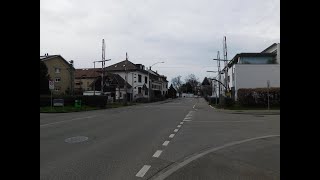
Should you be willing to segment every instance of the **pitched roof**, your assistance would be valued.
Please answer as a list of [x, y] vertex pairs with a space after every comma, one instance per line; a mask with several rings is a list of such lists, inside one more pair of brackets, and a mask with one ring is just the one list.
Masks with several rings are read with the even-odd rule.
[[122, 61], [118, 63], [111, 65], [107, 67], [106, 68], [107, 71], [124, 71], [125, 69], [124, 65], [125, 66], [127, 67], [126, 70], [136, 70], [139, 68], [136, 66], [137, 65], [128, 60], [123, 60], [125, 61]]
[[274, 43], [267, 48], [260, 53], [262, 53], [266, 52], [268, 50], [277, 45], [277, 43]]
[[[83, 77], [89, 78], [93, 78], [97, 77], [101, 75], [101, 74], [100, 72], [99, 74], [99, 68], [93, 69], [95, 68], [91, 68], [87, 69], [76, 69], [75, 72], [75, 76], [76, 80], [78, 78], [85, 78]], [[100, 71], [101, 73], [101, 69]]]
[[[105, 81], [103, 82], [109, 82], [111, 86], [112, 85], [118, 85], [118, 83], [120, 87], [124, 87], [125, 83], [127, 84], [127, 88], [131, 88], [132, 87], [128, 82], [126, 83], [125, 81], [120, 75], [111, 73], [106, 73], [106, 75], [105, 75], [103, 80]], [[96, 87], [101, 88], [101, 76], [98, 76], [96, 80], [96, 81], [93, 82], [90, 86], [94, 85], [92, 84], [95, 83], [96, 85]]]
[[60, 55], [49, 55], [45, 56], [40, 56], [40, 61], [43, 61], [52, 59], [58, 57], [62, 59], [68, 66], [75, 70], [75, 68], [67, 61]]

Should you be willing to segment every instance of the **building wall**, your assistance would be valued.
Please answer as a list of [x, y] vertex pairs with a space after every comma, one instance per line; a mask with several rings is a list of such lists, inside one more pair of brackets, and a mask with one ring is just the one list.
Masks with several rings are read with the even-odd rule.
[[277, 43], [277, 45], [271, 48], [264, 52], [268, 53], [272, 53], [276, 51], [277, 56], [276, 54], [277, 63], [280, 64], [280, 43]]
[[277, 48], [278, 48], [277, 51], [277, 63], [280, 64], [280, 43], [278, 43]]
[[240, 57], [240, 63], [238, 64], [243, 64], [247, 63], [254, 64], [268, 64], [268, 61], [273, 59], [273, 57]]
[[270, 83], [270, 87], [280, 87], [280, 65], [278, 64], [266, 64], [262, 65], [248, 64], [235, 64], [235, 96], [237, 100], [237, 90], [240, 88], [262, 88], [267, 87], [267, 82], [269, 79]]
[[[140, 91], [143, 93], [139, 94], [138, 92], [138, 88], [143, 86], [145, 83], [145, 77], [149, 78], [148, 77], [148, 75], [140, 72], [139, 71], [136, 71], [132, 72], [127, 72], [127, 82], [134, 88], [130, 91], [133, 93], [133, 98], [143, 97], [148, 98], [148, 95], [145, 95], [145, 91], [143, 90]], [[125, 72], [112, 72], [112, 73], [120, 75], [124, 80], [125, 78]], [[138, 82], [138, 75], [141, 75], [141, 82]], [[149, 89], [148, 85], [149, 86], [147, 82], [146, 85]]]
[[[70, 66], [65, 63], [61, 58], [57, 57], [54, 58], [42, 61], [46, 64], [46, 65], [48, 69], [48, 73], [51, 79], [54, 80], [56, 79], [54, 78], [61, 78], [60, 82], [54, 82], [55, 88], [60, 88], [60, 90], [54, 90], [53, 93], [56, 94], [63, 94], [69, 87], [70, 91], [72, 87], [71, 84], [72, 82], [74, 86], [73, 76], [74, 78], [74, 70], [70, 68]], [[60, 73], [56, 73], [55, 70], [55, 68], [61, 68]]]
[[[82, 79], [84, 78], [78, 78], [80, 79], [75, 79], [75, 89], [79, 89], [81, 88], [85, 91], [89, 91], [94, 90], [89, 86], [94, 80], [94, 78], [86, 78]], [[78, 82], [80, 82], [80, 85], [77, 85]]]

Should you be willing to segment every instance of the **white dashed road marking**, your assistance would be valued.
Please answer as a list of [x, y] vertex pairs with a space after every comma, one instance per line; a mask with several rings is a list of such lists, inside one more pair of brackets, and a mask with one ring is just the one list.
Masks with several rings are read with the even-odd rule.
[[178, 129], [175, 129], [174, 132], [178, 132]]
[[163, 150], [157, 150], [152, 157], [159, 157], [161, 155], [162, 151]]
[[169, 138], [173, 138], [175, 135], [176, 134], [170, 134]]
[[179, 128], [182, 126], [180, 125], [176, 126]]
[[140, 171], [135, 175], [138, 177], [143, 177], [150, 168], [152, 166], [148, 165], [144, 165]]
[[163, 144], [163, 146], [167, 146], [168, 145], [170, 141], [165, 141]]
[[180, 122], [180, 124], [183, 124], [185, 122]]

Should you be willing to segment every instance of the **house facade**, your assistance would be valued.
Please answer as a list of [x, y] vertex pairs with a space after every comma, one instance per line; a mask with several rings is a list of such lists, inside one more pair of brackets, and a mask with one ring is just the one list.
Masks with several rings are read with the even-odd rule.
[[50, 55], [46, 54], [45, 56], [40, 56], [40, 60], [44, 62], [48, 69], [48, 73], [50, 77], [50, 79], [54, 81], [54, 87], [53, 94], [58, 94], [56, 95], [65, 94], [73, 94], [74, 92], [74, 83], [75, 69], [73, 66], [72, 61], [70, 62], [66, 61], [61, 55]]
[[90, 68], [91, 69], [86, 68], [88, 69], [76, 69], [75, 72], [75, 94], [83, 94], [83, 92], [88, 91], [92, 91], [94, 90], [92, 84], [97, 78], [97, 77], [101, 76], [101, 73], [98, 72], [98, 69]]
[[110, 73], [117, 74], [127, 81], [127, 83], [131, 85], [132, 89], [127, 89], [127, 92], [129, 100], [134, 100], [140, 98], [149, 98], [149, 88], [151, 88], [150, 92], [151, 94], [150, 98], [155, 97], [152, 95], [164, 95], [168, 93], [168, 82], [165, 76], [162, 76], [155, 72], [151, 70], [146, 69], [144, 65], [140, 64], [135, 64], [127, 59], [120, 62], [106, 67], [105, 71]]
[[[221, 95], [226, 96], [230, 96], [236, 100], [237, 100], [237, 93], [238, 89], [243, 88], [262, 88], [267, 87], [267, 83], [269, 82], [271, 87], [280, 87], [280, 44], [275, 43], [260, 53], [241, 53], [236, 55], [224, 68], [221, 73], [221, 80], [225, 86], [224, 88], [221, 84], [220, 89]], [[225, 88], [231, 93], [225, 94]]]

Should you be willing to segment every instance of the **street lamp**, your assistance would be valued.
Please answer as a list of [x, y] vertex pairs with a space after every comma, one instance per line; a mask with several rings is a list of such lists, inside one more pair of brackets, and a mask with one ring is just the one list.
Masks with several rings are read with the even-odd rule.
[[160, 63], [164, 63], [164, 61], [160, 62], [157, 62], [150, 66], [150, 69], [148, 71], [148, 80], [149, 84], [148, 87], [149, 85], [148, 92], [148, 99], [149, 103], [151, 99], [150, 94], [151, 96], [150, 91], [151, 93], [150, 88], [151, 88], [150, 85], [151, 80], [150, 79], [150, 75], [149, 71], [151, 70], [151, 67], [155, 65]]

